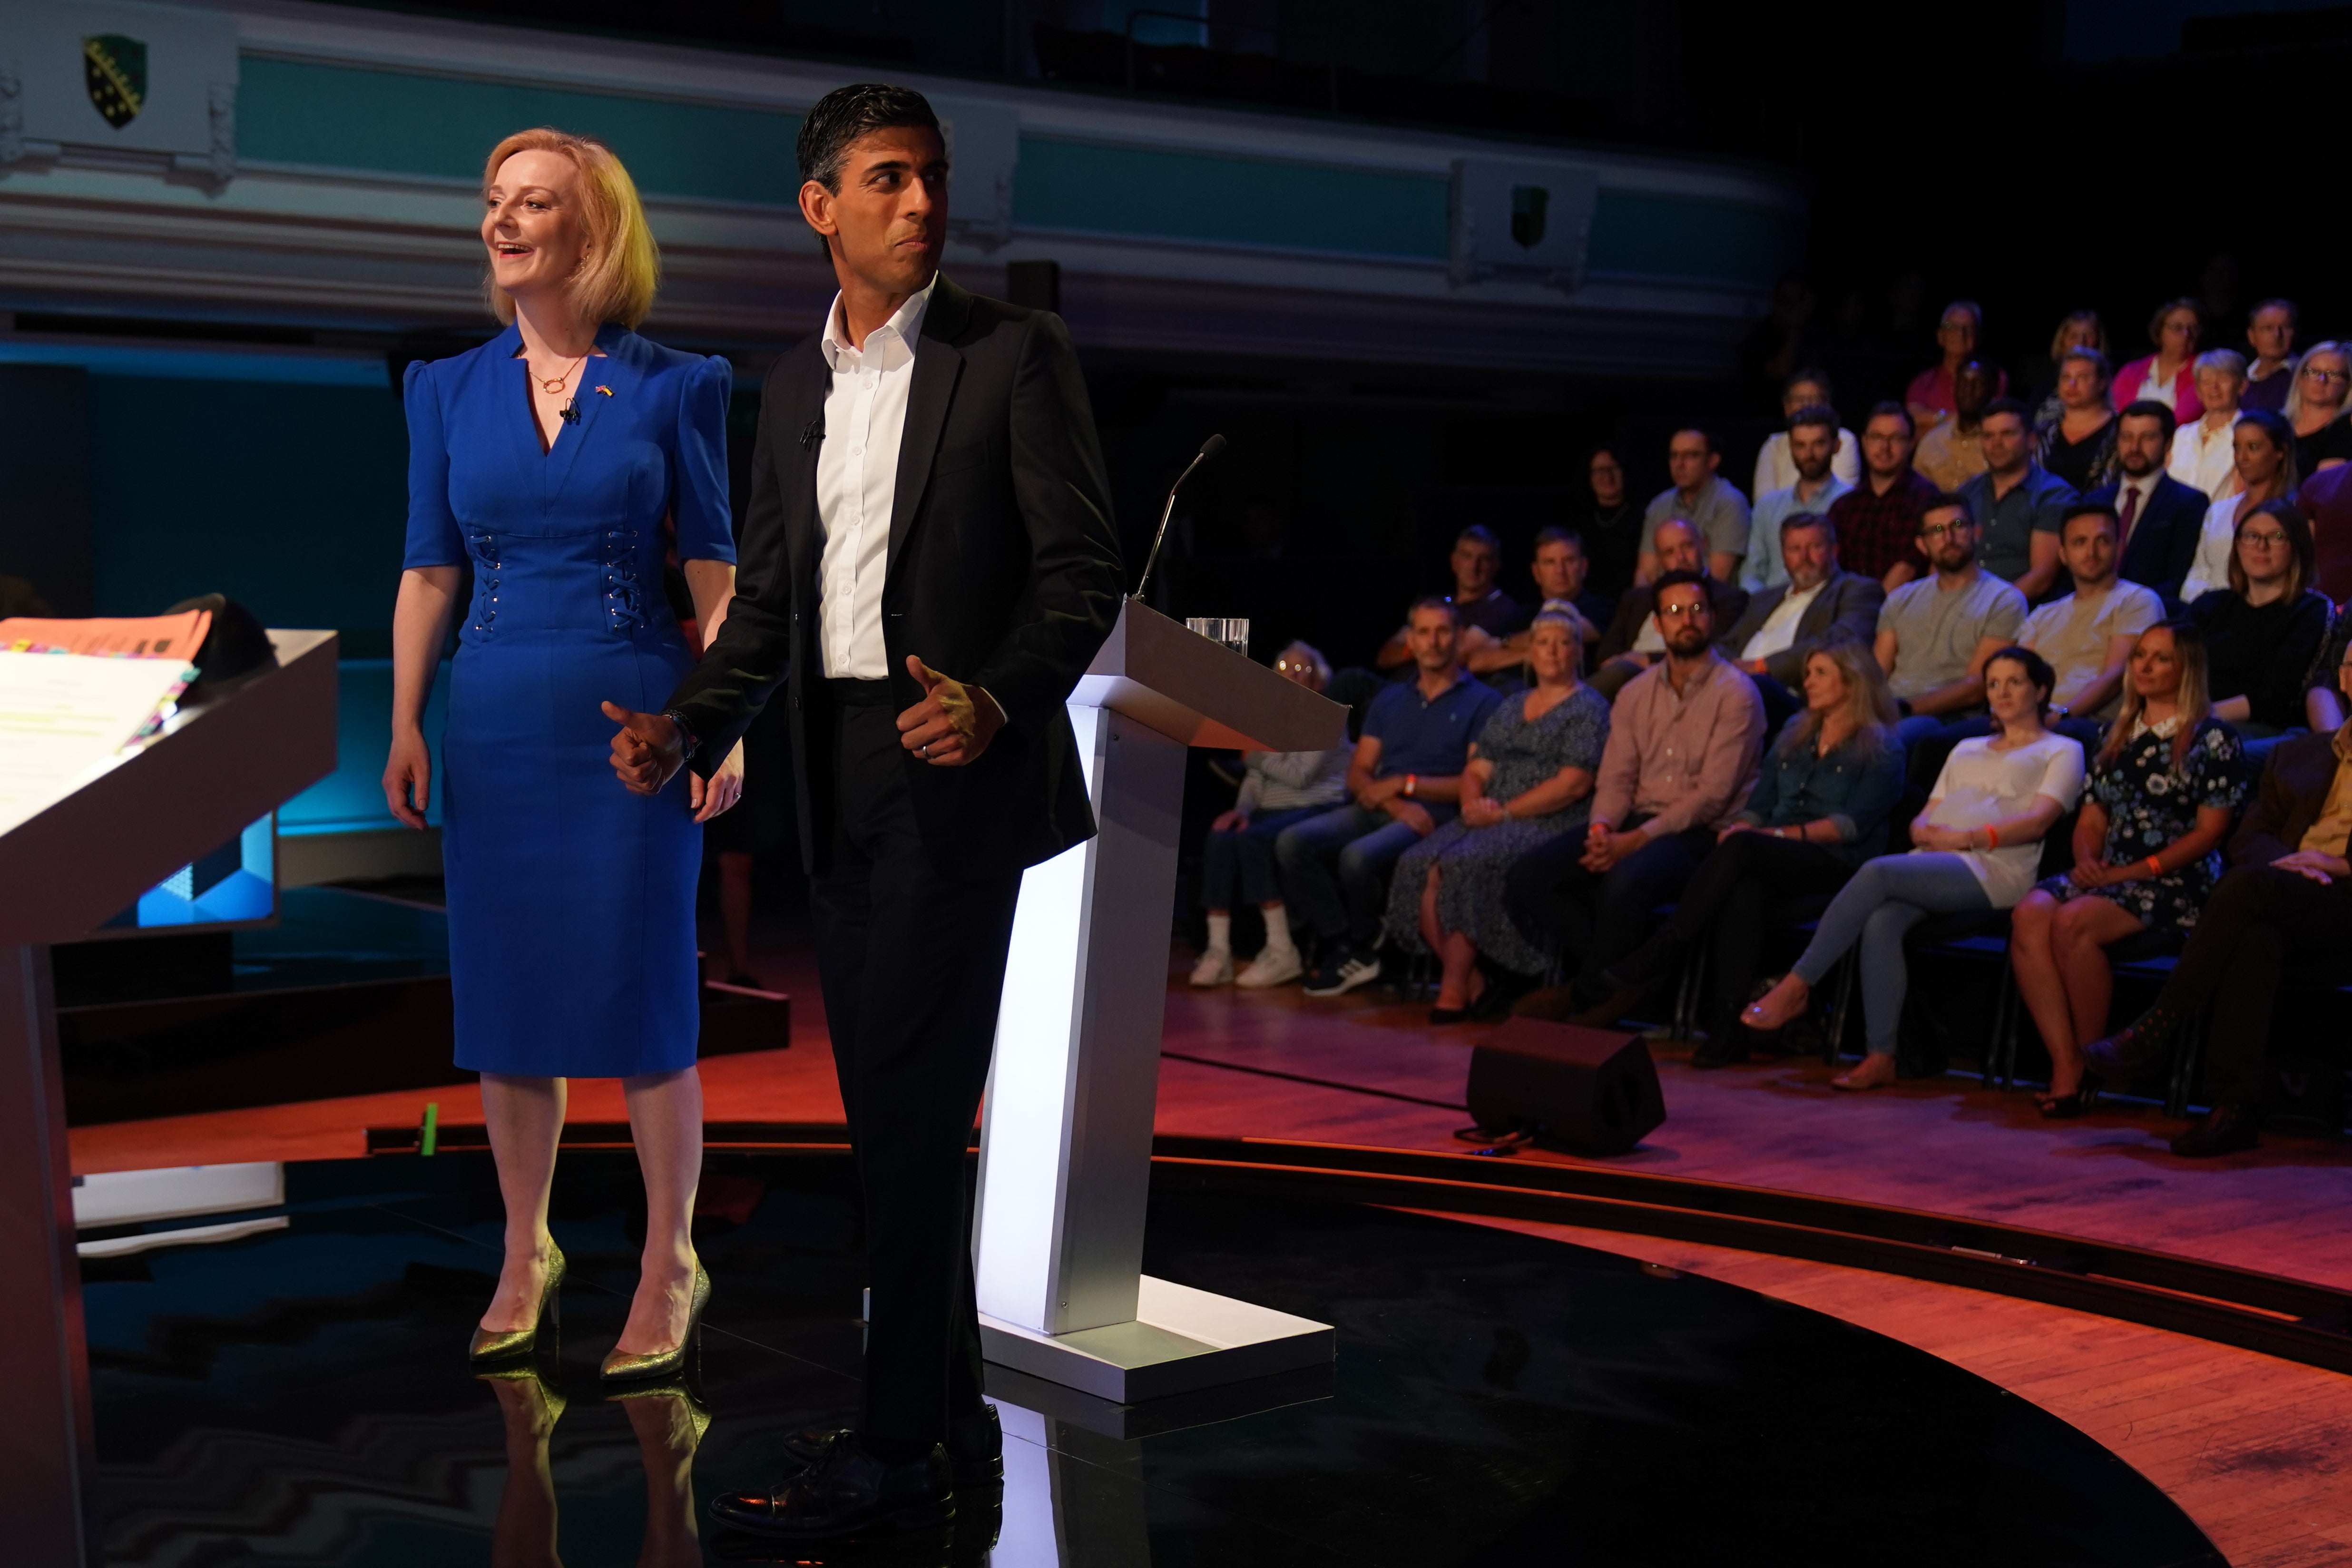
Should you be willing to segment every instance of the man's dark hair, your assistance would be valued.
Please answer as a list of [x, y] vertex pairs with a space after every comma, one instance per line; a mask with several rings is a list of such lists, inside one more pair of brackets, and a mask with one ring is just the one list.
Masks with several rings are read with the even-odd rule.
[[1454, 542], [1456, 546], [1466, 541], [1480, 544], [1500, 555], [1500, 543], [1498, 536], [1490, 529], [1482, 524], [1472, 523], [1464, 528], [1457, 533]]
[[2178, 418], [2174, 410], [2161, 402], [2146, 398], [2137, 400], [2126, 405], [2117, 415], [2118, 426], [2123, 418], [2135, 417], [2153, 417], [2159, 421], [2166, 442], [2169, 443], [2178, 427]]
[[1651, 607], [1654, 615], [1665, 591], [1671, 587], [1687, 585], [1698, 589], [1702, 603], [1713, 607], [1709, 579], [1702, 573], [1685, 570], [1675, 570], [1663, 574], [1652, 585]]
[[2249, 312], [2247, 320], [2249, 328], [2262, 312], [2274, 309], [2284, 310], [2287, 315], [2291, 331], [2300, 327], [2299, 310], [2291, 300], [2282, 298], [2271, 298], [2255, 304]]
[[2024, 403], [2014, 397], [2002, 396], [1990, 400], [1979, 414], [1979, 420], [2000, 415], [2009, 415], [2016, 416], [2027, 430], [2032, 428], [2032, 415]]
[[1787, 422], [1787, 429], [1791, 434], [1801, 427], [1818, 427], [1826, 429], [1834, 444], [1840, 433], [1839, 417], [1833, 408], [1822, 405], [1811, 405], [1799, 409]]
[[1874, 405], [1864, 419], [1865, 429], [1870, 422], [1884, 417], [1898, 418], [1903, 422], [1907, 435], [1916, 437], [1917, 432], [1916, 421], [1905, 405], [1895, 400], [1885, 400]]
[[1450, 597], [1443, 595], [1426, 595], [1414, 601], [1408, 608], [1407, 620], [1409, 625], [1413, 614], [1425, 609], [1442, 610], [1458, 629], [1460, 623], [1460, 610]]
[[1834, 546], [1836, 539], [1835, 529], [1827, 517], [1820, 513], [1799, 511], [1788, 515], [1780, 525], [1780, 531], [1784, 540], [1789, 531], [1799, 529], [1811, 529], [1822, 531]]
[[1580, 555], [1584, 552], [1584, 544], [1580, 533], [1574, 530], [1559, 526], [1549, 526], [1538, 531], [1534, 542], [1534, 552], [1539, 552], [1545, 546], [1555, 543], [1566, 543], [1574, 547]]
[[1917, 528], [1924, 529], [1927, 519], [1930, 514], [1945, 510], [1958, 510], [1973, 522], [1974, 515], [1968, 503], [1960, 495], [1948, 491], [1940, 491], [1922, 500], [1917, 516]]
[[1670, 434], [1669, 447], [1671, 449], [1673, 437], [1686, 433], [1697, 435], [1701, 439], [1706, 452], [1711, 456], [1719, 453], [1720, 447], [1712, 430], [1704, 426], [1694, 424], [1686, 424], [1679, 426]]
[[2115, 506], [2109, 502], [2084, 500], [2079, 500], [2064, 507], [2062, 515], [2061, 531], [2062, 537], [2067, 525], [2078, 516], [2094, 514], [2105, 520], [2112, 533], [2117, 538], [2121, 537], [2120, 517]]
[[795, 152], [803, 181], [816, 181], [830, 192], [838, 193], [843, 164], [848, 149], [860, 138], [877, 130], [919, 126], [939, 133], [940, 123], [925, 98], [912, 89], [880, 83], [857, 83], [839, 88], [822, 98], [809, 111], [799, 132]]
[[1826, 400], [1833, 396], [1833, 387], [1828, 374], [1816, 368], [1807, 368], [1795, 371], [1783, 381], [1781, 396], [1785, 399], [1789, 394], [1801, 385], [1817, 386]]

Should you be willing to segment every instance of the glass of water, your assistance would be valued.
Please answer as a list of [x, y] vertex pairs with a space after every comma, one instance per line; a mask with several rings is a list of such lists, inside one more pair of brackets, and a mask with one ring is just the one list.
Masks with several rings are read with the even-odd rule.
[[1246, 657], [1248, 650], [1250, 623], [1247, 618], [1187, 617], [1185, 624], [1190, 630]]

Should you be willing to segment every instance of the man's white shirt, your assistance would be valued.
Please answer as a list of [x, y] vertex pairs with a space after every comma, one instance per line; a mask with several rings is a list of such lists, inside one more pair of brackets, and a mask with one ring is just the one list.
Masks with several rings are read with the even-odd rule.
[[838, 293], [828, 313], [820, 346], [832, 373], [816, 469], [817, 515], [824, 543], [820, 565], [819, 631], [822, 674], [830, 679], [883, 679], [890, 674], [880, 605], [886, 579], [896, 479], [913, 369], [924, 316], [937, 279], [906, 301], [889, 321], [868, 334], [862, 350], [849, 344]]

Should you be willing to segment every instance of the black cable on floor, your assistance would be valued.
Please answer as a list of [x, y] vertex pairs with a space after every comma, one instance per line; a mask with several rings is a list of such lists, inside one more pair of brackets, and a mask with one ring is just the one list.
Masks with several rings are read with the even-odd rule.
[[1318, 1087], [1378, 1097], [1467, 1114], [1467, 1106], [1457, 1103], [1442, 1101], [1417, 1096], [1196, 1056], [1163, 1049], [1160, 1054], [1163, 1058]]

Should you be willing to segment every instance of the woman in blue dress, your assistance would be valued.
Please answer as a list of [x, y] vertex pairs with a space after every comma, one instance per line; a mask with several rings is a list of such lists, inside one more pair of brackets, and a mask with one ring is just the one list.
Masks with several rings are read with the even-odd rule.
[[564, 1268], [546, 1224], [569, 1077], [621, 1078], [646, 1190], [648, 1216], [640, 1284], [605, 1376], [650, 1376], [677, 1366], [709, 1292], [688, 1232], [701, 1160], [695, 906], [702, 822], [730, 806], [741, 788], [740, 754], [685, 794], [640, 796], [614, 787], [608, 763], [611, 705], [654, 710], [695, 660], [660, 589], [666, 529], [672, 530], [706, 637], [716, 634], [732, 593], [734, 556], [723, 459], [728, 363], [667, 351], [635, 333], [655, 293], [657, 257], [634, 185], [614, 153], [595, 142], [541, 129], [510, 135], [490, 155], [484, 177], [487, 294], [506, 331], [478, 350], [407, 370], [404, 393], [411, 443], [408, 540], [394, 619], [394, 704], [386, 800], [403, 823], [424, 826], [432, 772], [420, 721], [453, 616], [459, 619], [440, 783], [457, 1066], [477, 1071], [507, 1214], [504, 1268], [470, 1352], [480, 1362], [527, 1352]]

